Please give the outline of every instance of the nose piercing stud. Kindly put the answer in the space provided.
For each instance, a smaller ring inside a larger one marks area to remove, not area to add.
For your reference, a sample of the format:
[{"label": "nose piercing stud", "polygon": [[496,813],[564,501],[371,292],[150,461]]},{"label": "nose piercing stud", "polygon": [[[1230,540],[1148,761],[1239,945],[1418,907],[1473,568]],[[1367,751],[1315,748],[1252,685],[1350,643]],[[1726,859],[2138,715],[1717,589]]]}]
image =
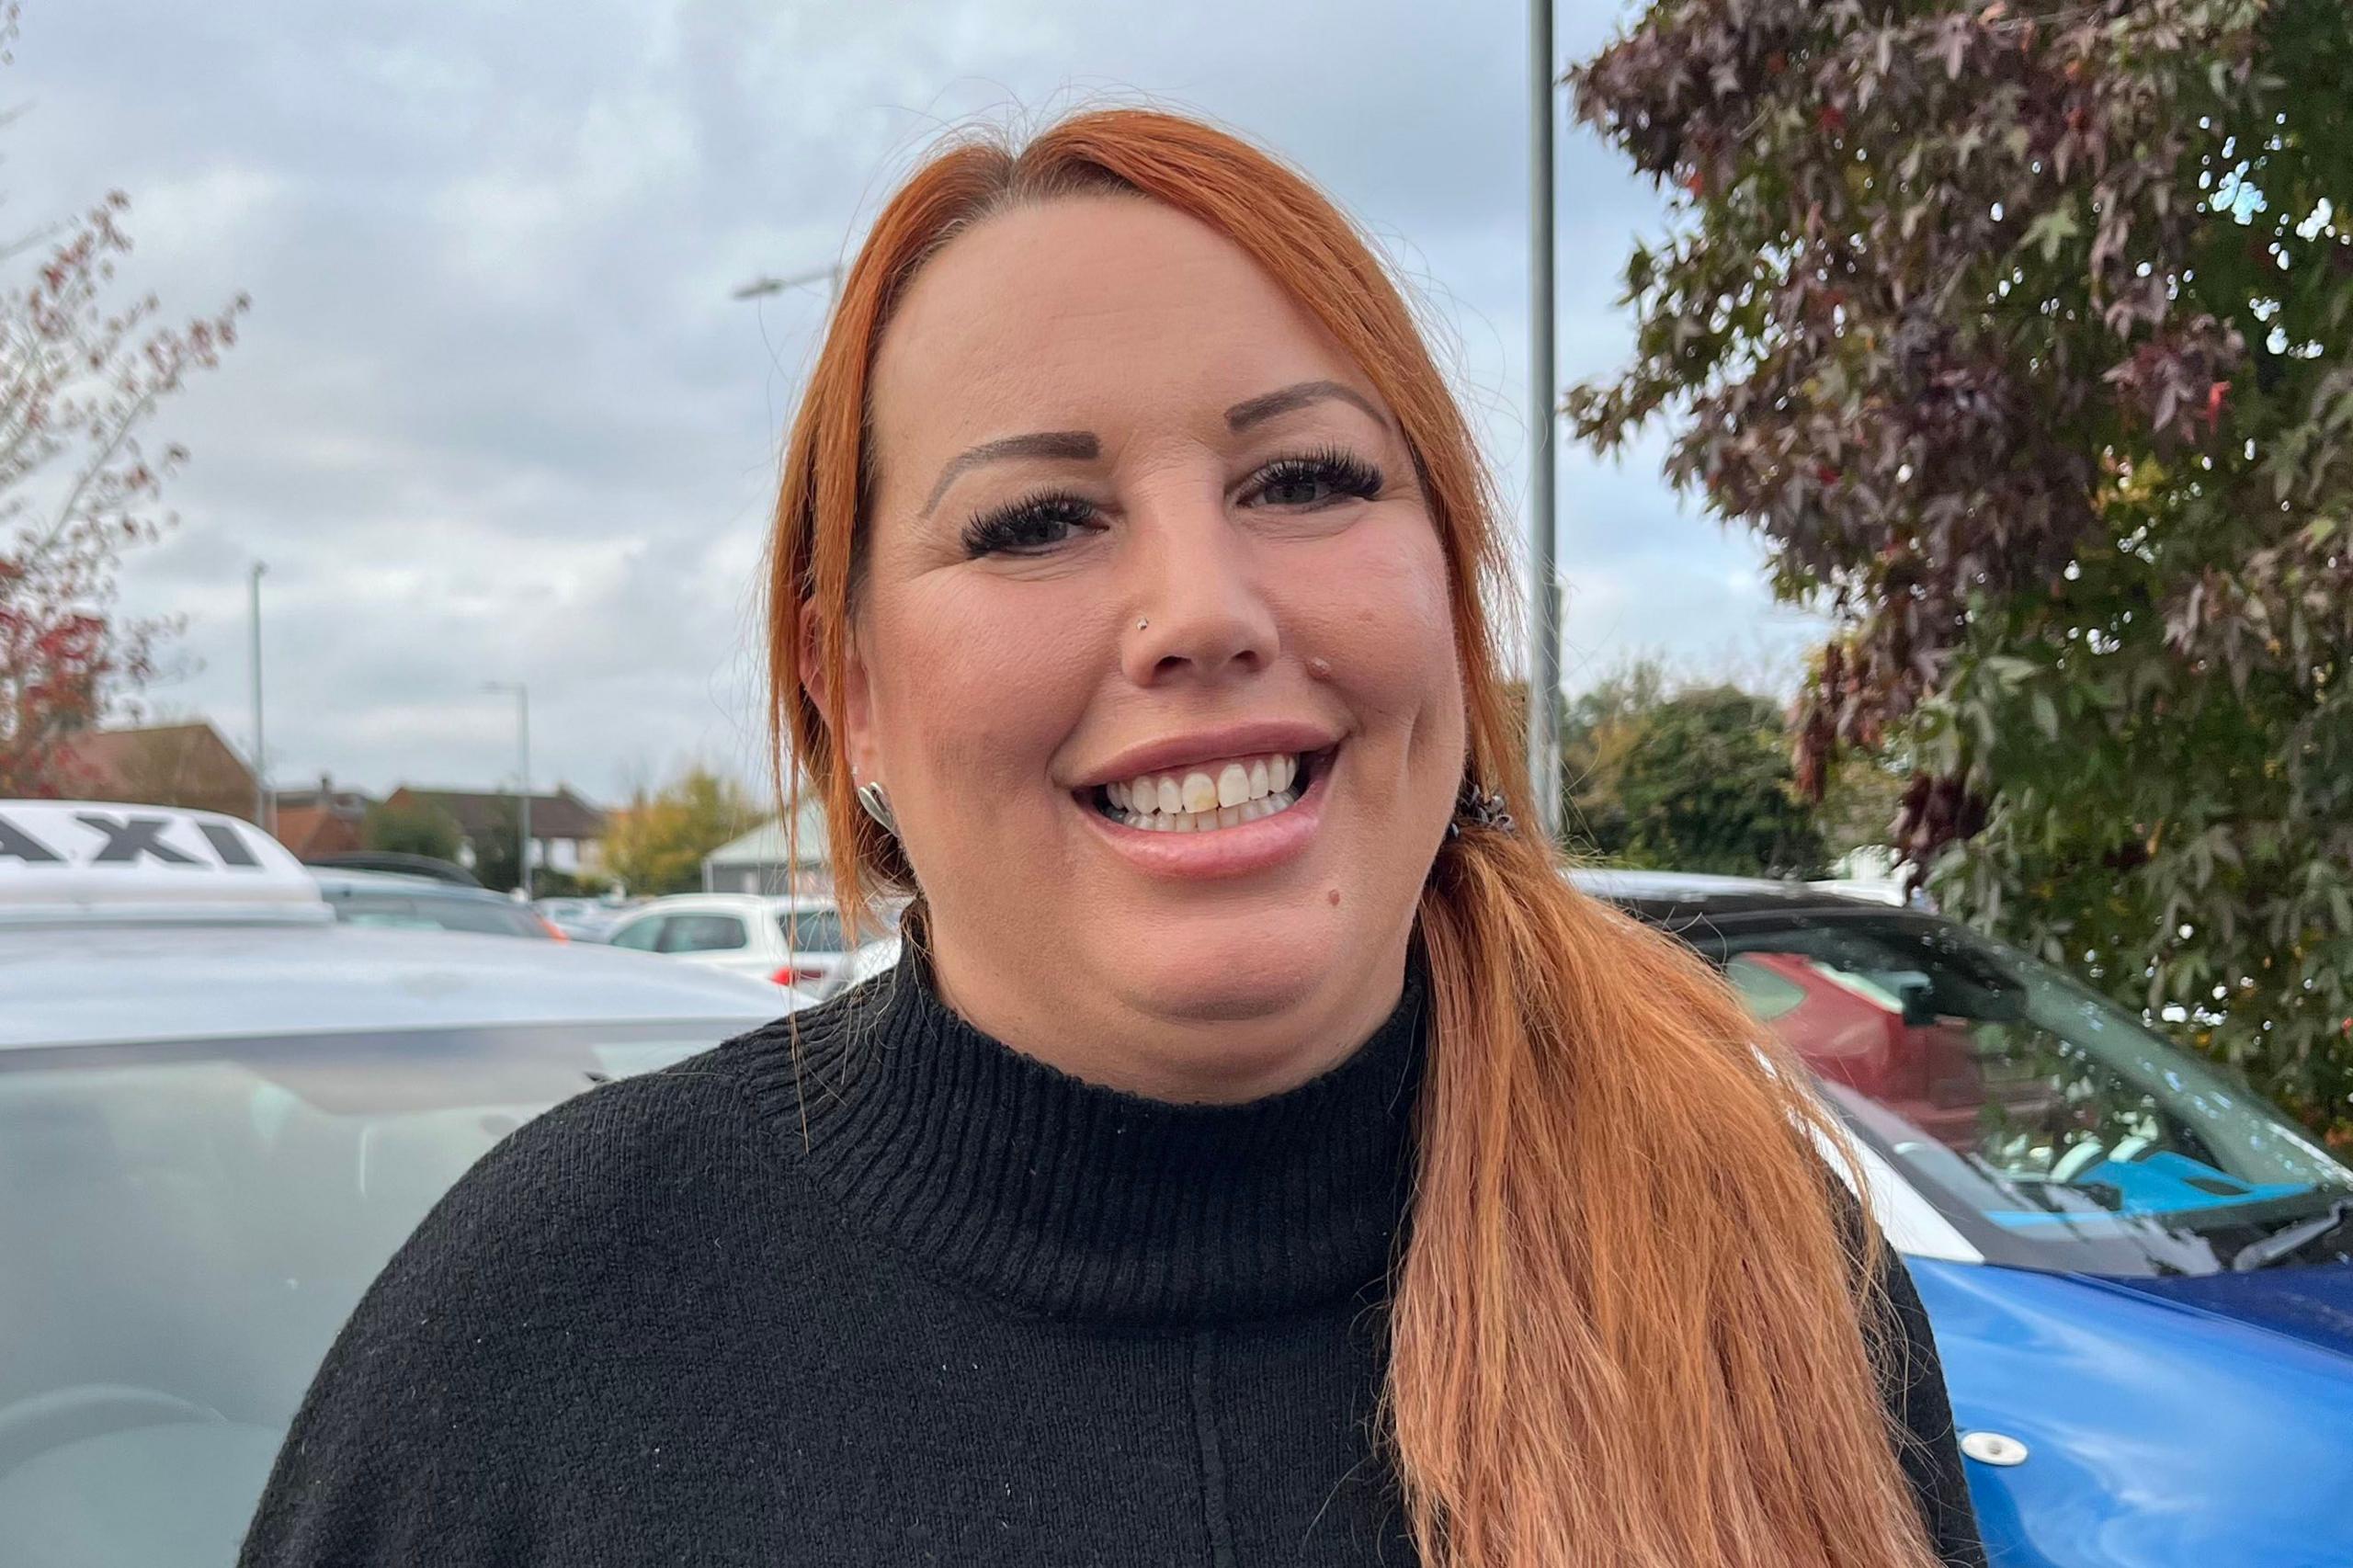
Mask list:
[{"label": "nose piercing stud", "polygon": [[1140,619],[1137,623],[1137,630],[1142,631],[1148,629],[1148,619]]}]

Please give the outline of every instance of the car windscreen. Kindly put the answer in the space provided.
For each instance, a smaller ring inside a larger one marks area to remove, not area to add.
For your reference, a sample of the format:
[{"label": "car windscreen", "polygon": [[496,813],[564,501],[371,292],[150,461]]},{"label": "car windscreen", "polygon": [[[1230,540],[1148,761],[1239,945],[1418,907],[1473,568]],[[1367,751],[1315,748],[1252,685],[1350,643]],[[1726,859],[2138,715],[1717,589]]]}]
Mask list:
[{"label": "car windscreen", "polygon": [[602,1079],[662,1067],[756,1024],[749,1018],[686,1023],[512,1028],[0,1051],[0,1541],[29,1550],[33,1560],[113,1568],[168,1568],[230,1562],[296,1405],[332,1339],[370,1280],[449,1186],[498,1140],[549,1107]]},{"label": "car windscreen", "polygon": [[366,892],[340,893],[330,900],[338,919],[353,925],[440,930],[546,939],[549,934],[528,909],[494,899],[472,899]]},{"label": "car windscreen", "polygon": [[2353,1172],[2256,1095],[2053,969],[1938,918],[1889,912],[1833,913],[1811,919],[1729,920],[1684,933],[1719,963],[1753,1012],[1770,1026],[1819,1077],[1857,1131],[1896,1165],[1992,1259],[2027,1267],[2125,1275],[2215,1272],[2254,1244],[2324,1214],[2353,1190]]}]

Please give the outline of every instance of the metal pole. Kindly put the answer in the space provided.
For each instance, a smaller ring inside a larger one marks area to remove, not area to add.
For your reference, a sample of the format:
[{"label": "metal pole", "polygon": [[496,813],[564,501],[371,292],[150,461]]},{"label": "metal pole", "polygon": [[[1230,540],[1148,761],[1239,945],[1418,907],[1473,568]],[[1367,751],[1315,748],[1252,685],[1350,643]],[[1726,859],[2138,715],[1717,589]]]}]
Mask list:
[{"label": "metal pole", "polygon": [[1555,88],[1552,0],[1530,0],[1531,163],[1529,399],[1531,484],[1529,528],[1530,587],[1527,744],[1527,767],[1538,820],[1547,836],[1557,840],[1561,831],[1560,762],[1557,731],[1560,680],[1559,594],[1557,589],[1554,491],[1555,384],[1553,172]]},{"label": "metal pole", "polygon": [[532,835],[530,829],[531,793],[527,685],[518,681],[515,686],[517,699],[520,789],[518,813],[521,842],[521,877],[526,902],[529,901],[534,893],[531,862]]},{"label": "metal pole", "polygon": [[251,564],[249,581],[249,610],[252,720],[253,718],[256,827],[274,836],[271,805],[267,785],[263,722],[263,687],[260,618],[260,582],[266,564],[257,560]]}]

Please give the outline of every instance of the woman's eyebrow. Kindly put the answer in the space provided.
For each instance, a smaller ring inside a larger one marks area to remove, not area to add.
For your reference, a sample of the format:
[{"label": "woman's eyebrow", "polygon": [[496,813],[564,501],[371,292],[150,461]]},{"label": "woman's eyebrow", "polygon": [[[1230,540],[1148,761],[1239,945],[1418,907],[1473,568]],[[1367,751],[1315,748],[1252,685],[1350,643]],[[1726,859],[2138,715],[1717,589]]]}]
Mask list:
[{"label": "woman's eyebrow", "polygon": [[1051,459],[1089,461],[1099,457],[1100,446],[1095,434],[1086,431],[1046,431],[1008,437],[980,443],[951,459],[943,468],[921,513],[928,517],[955,477],[969,469],[988,462],[1017,459]]},{"label": "woman's eyebrow", "polygon": [[[994,461],[1024,459],[1094,460],[1100,455],[1100,443],[1092,431],[1042,431],[998,438],[973,446],[945,464],[920,514],[928,517],[956,476],[973,467]],[[1327,399],[1351,403],[1384,426],[1389,422],[1369,400],[1347,385],[1329,380],[1313,380],[1256,396],[1228,407],[1223,416],[1230,430],[1238,432],[1279,415]]]},{"label": "woman's eyebrow", "polygon": [[1224,417],[1230,430],[1239,432],[1253,425],[1316,402],[1335,399],[1351,403],[1385,426],[1389,422],[1367,398],[1342,383],[1328,380],[1314,380],[1301,382],[1244,401],[1227,408]]}]

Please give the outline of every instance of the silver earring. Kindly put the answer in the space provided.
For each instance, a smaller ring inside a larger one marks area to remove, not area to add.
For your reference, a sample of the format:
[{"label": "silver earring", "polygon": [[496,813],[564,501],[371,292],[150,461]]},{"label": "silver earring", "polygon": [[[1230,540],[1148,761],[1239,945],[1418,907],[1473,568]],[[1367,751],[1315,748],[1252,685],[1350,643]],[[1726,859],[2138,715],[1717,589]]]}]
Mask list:
[{"label": "silver earring", "polygon": [[858,804],[872,820],[887,833],[896,838],[899,831],[881,783],[870,781],[857,786],[856,794]]}]

